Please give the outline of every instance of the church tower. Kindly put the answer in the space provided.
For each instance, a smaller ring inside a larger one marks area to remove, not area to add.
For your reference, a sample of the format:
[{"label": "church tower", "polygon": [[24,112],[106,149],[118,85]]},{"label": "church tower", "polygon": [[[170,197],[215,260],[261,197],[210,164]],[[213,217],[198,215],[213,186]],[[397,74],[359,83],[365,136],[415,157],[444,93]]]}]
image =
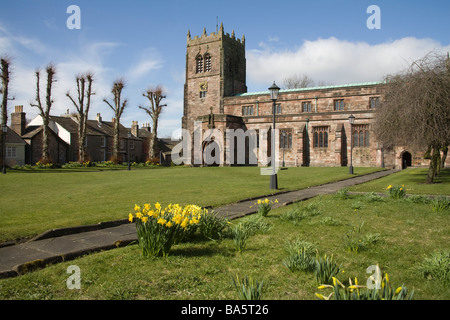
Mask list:
[{"label": "church tower", "polygon": [[221,24],[220,29],[208,35],[205,28],[202,35],[192,38],[189,30],[187,36],[186,71],[186,80],[184,90],[184,112],[182,120],[182,127],[187,130],[192,134],[195,120],[200,116],[211,114],[223,114],[223,98],[227,96],[231,96],[235,94],[247,92],[246,77],[245,38],[239,39],[235,37],[234,31],[230,34],[224,34],[223,24]]}]

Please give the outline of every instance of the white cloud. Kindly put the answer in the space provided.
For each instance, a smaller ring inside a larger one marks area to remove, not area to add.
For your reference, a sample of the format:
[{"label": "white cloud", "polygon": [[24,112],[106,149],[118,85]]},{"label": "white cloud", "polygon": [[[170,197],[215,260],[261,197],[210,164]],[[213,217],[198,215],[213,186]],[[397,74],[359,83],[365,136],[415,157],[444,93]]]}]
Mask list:
[{"label": "white cloud", "polygon": [[275,80],[280,83],[289,76],[306,74],[316,81],[322,81],[326,83],[341,84],[377,81],[382,80],[385,75],[398,72],[406,68],[415,60],[421,58],[431,51],[446,52],[450,50],[450,45],[444,46],[431,39],[419,39],[411,37],[373,45],[363,42],[349,42],[332,37],[327,39],[319,39],[312,41],[306,41],[296,50],[277,50],[272,46],[266,47],[262,50],[248,50],[247,55],[247,71],[249,83],[257,85],[266,85]]},{"label": "white cloud", "polygon": [[155,49],[151,48],[146,48],[140,56],[138,61],[129,69],[126,77],[128,81],[134,83],[140,80],[143,76],[147,75],[150,71],[158,69],[162,67],[163,62],[160,58],[158,53]]}]

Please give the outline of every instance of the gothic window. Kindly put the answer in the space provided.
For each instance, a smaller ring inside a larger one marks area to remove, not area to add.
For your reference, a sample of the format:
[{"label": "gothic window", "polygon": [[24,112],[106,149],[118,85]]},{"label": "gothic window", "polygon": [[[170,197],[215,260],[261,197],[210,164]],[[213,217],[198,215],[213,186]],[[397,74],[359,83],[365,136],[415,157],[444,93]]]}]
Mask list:
[{"label": "gothic window", "polygon": [[205,54],[204,63],[205,61],[205,72],[210,72],[211,70],[211,56],[209,54]]},{"label": "gothic window", "polygon": [[369,125],[354,125],[353,128],[353,147],[370,147],[370,140]]},{"label": "gothic window", "polygon": [[303,102],[302,105],[302,112],[311,112],[311,101],[306,101],[308,102]]},{"label": "gothic window", "polygon": [[344,100],[342,99],[338,99],[340,100],[334,100],[334,109],[335,111],[339,111],[344,110]]},{"label": "gothic window", "polygon": [[369,109],[375,109],[379,107],[380,105],[380,97],[371,97],[369,100]]},{"label": "gothic window", "polygon": [[198,55],[196,59],[196,73],[202,73],[203,71],[203,57],[200,55]]},{"label": "gothic window", "polygon": [[329,127],[327,126],[322,126],[320,127],[314,127],[313,130],[313,144],[314,148],[328,148],[328,137]]},{"label": "gothic window", "polygon": [[242,109],[242,115],[245,116],[252,116],[254,114],[254,110],[253,106],[243,106]]},{"label": "gothic window", "polygon": [[292,130],[290,129],[281,129],[280,132],[280,148],[287,149],[293,148],[292,147]]}]

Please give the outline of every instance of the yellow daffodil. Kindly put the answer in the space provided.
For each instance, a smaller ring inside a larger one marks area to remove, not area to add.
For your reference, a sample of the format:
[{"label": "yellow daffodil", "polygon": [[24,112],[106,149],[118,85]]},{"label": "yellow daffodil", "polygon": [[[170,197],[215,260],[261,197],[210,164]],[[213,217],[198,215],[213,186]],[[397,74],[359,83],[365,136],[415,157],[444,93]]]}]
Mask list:
[{"label": "yellow daffodil", "polygon": [[148,221],[148,217],[147,216],[143,216],[145,217],[141,217],[143,218],[141,219],[143,223],[146,223]]},{"label": "yellow daffodil", "polygon": [[133,221],[133,217],[132,213],[129,213],[129,219],[128,219],[131,223]]},{"label": "yellow daffodil", "polygon": [[398,287],[395,292],[395,294],[399,294],[402,289],[402,287]]},{"label": "yellow daffodil", "polygon": [[169,222],[167,222],[166,226],[169,228],[173,226],[173,224],[170,220]]},{"label": "yellow daffodil", "polygon": [[158,201],[155,205],[155,207],[157,210],[161,210],[161,206],[159,202]]},{"label": "yellow daffodil", "polygon": [[139,207],[136,203],[134,209],[136,211],[140,211],[141,210],[140,207],[140,205]]},{"label": "yellow daffodil", "polygon": [[326,297],[321,294],[315,293],[315,294],[319,299],[323,300],[327,300]]}]

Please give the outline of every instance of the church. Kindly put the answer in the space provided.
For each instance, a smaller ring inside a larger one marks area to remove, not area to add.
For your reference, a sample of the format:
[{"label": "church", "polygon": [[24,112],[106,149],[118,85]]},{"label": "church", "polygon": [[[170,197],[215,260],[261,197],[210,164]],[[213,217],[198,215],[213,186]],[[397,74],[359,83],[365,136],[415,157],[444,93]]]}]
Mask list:
[{"label": "church", "polygon": [[[189,31],[187,35],[186,74],[182,128],[191,135],[189,142],[193,146],[191,156],[201,160],[193,163],[199,165],[210,165],[206,158],[224,159],[237,144],[223,142],[231,138],[226,134],[240,129],[244,132],[256,132],[256,141],[249,143],[250,135],[245,135],[245,147],[253,145],[257,151],[263,146],[268,148],[270,154],[271,130],[274,119],[276,124],[275,145],[277,160],[284,166],[349,166],[351,161],[352,166],[399,168],[428,166],[429,161],[423,157],[425,151],[403,146],[387,149],[377,141],[372,129],[376,110],[382,100],[384,82],[360,83],[284,90],[280,91],[276,104],[271,100],[269,91],[263,92],[247,92],[246,72],[245,37],[237,38],[234,31],[230,34],[224,32],[223,23],[219,29],[207,35],[205,28],[201,36],[192,37]],[[250,161],[250,149],[245,151],[245,163],[236,162],[236,151],[228,161],[215,161],[215,165],[230,164],[265,165],[264,159],[258,158],[257,163]],[[202,142],[195,145],[194,133],[201,130]],[[217,138],[221,133],[224,137],[219,144]],[[215,148],[211,148],[211,144],[216,144]]]}]

